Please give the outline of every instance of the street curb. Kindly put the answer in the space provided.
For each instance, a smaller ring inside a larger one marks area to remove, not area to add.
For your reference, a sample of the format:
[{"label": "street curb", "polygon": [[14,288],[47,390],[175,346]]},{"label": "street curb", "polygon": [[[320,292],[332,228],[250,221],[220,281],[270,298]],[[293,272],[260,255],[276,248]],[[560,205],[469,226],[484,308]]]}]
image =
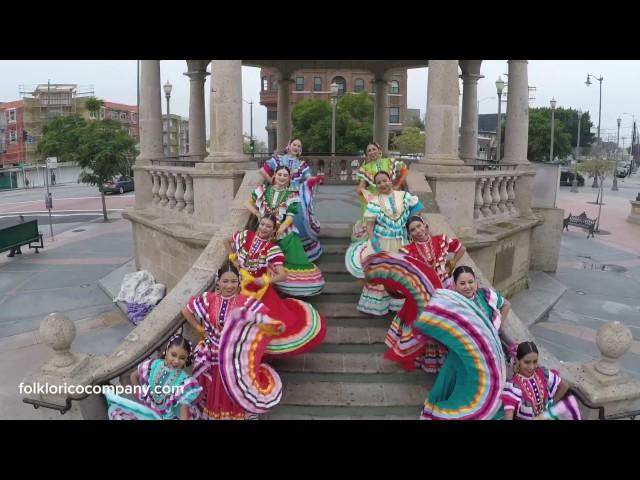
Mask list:
[{"label": "street curb", "polygon": [[557,280],[544,272],[538,271],[530,271],[528,275],[528,289],[517,294],[510,300],[513,310],[518,316],[527,328],[545,319],[550,311],[560,299],[566,291],[567,287]]},{"label": "street curb", "polygon": [[[135,272],[136,270],[134,257],[132,259],[114,270],[110,273],[98,281],[99,287],[113,300],[119,293],[123,279],[126,274]],[[122,302],[114,302],[123,313],[127,316],[127,310],[126,303]]]}]

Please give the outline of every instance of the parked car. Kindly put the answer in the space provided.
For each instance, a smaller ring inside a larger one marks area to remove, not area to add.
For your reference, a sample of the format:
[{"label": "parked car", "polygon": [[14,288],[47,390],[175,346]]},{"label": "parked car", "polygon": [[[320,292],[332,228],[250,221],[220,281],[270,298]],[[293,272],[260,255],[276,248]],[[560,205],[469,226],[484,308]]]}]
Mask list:
[{"label": "parked car", "polygon": [[626,162],[628,163],[620,163],[617,168],[616,172],[616,176],[619,178],[624,178],[628,176],[630,172],[631,166],[630,162]]},{"label": "parked car", "polygon": [[[561,167],[560,185],[571,186],[574,178],[574,172],[570,171],[568,167]],[[577,182],[578,186],[584,186],[585,182],[584,178],[579,172],[577,175]]]},{"label": "parked car", "polygon": [[120,176],[119,178],[115,178],[110,182],[104,183],[102,186],[102,190],[105,194],[108,193],[121,193],[134,190],[134,181],[132,178],[125,176]]}]

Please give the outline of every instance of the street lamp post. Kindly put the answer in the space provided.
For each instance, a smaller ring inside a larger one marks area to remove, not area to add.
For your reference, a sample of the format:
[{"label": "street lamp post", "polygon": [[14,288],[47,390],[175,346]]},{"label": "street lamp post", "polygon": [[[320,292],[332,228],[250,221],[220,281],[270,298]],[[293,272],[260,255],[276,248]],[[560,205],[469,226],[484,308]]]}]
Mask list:
[{"label": "street lamp post", "polygon": [[498,162],[500,161],[501,149],[501,112],[502,92],[505,86],[505,83],[500,76],[498,80],[495,82],[498,98],[498,108],[497,131],[496,160]]},{"label": "street lamp post", "polygon": [[[585,84],[589,87],[591,84],[590,77],[594,78],[595,80],[599,81],[599,110],[598,119],[597,136],[598,154],[601,155],[601,138],[600,134],[601,130],[601,116],[602,84],[603,78],[601,74],[600,78],[590,74],[587,74],[587,78]],[[598,187],[597,180],[598,176],[597,173],[594,177],[594,181],[591,187],[595,188]]]},{"label": "street lamp post", "polygon": [[553,97],[550,102],[551,112],[551,132],[550,151],[549,162],[553,162],[554,144],[554,118],[555,110],[557,103],[557,101]]},{"label": "street lamp post", "polygon": [[336,107],[339,90],[339,85],[335,82],[330,85],[331,91],[330,95],[332,106],[332,117],[331,154],[333,156],[335,156],[335,129],[336,111]]},{"label": "street lamp post", "polygon": [[621,119],[619,116],[617,119],[617,134],[616,149],[615,162],[615,166],[613,174],[613,182],[611,190],[614,191],[618,191],[617,178],[617,173],[619,154],[619,137],[620,131]]},{"label": "street lamp post", "polygon": [[580,110],[577,111],[578,119],[578,124],[577,141],[575,157],[574,162],[574,173],[571,187],[570,192],[576,193],[578,192],[577,185],[578,187],[578,182],[577,178],[578,174],[578,167],[577,169],[578,162],[578,158],[580,146],[581,124],[581,119],[583,112]]},{"label": "street lamp post", "polygon": [[163,88],[165,93],[167,108],[167,157],[171,156],[171,129],[170,106],[170,101],[172,86],[168,80],[167,81]]}]

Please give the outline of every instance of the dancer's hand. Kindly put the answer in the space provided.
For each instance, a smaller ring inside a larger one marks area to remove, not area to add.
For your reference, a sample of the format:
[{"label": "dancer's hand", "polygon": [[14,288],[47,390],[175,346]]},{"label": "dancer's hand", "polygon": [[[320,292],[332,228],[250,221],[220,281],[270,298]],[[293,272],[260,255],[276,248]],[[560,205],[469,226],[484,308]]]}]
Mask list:
[{"label": "dancer's hand", "polygon": [[377,237],[373,237],[375,238],[371,239],[371,244],[375,252],[377,253],[381,251],[383,251],[382,250],[379,239]]}]

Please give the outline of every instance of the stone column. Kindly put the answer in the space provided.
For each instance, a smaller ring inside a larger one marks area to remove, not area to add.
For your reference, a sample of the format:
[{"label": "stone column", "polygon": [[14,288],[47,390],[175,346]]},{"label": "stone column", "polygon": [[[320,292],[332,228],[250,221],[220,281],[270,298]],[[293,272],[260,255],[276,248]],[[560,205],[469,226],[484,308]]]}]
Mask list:
[{"label": "stone column", "polygon": [[388,149],[388,123],[389,119],[388,104],[388,83],[386,79],[382,78],[376,78],[374,81],[375,88],[374,121],[374,141],[378,143],[382,146],[383,152],[386,156]]},{"label": "stone column", "polygon": [[188,70],[184,75],[188,76],[190,80],[189,115],[189,150],[188,155],[192,157],[192,160],[199,161],[203,159],[207,154],[206,149],[206,134],[205,111],[204,84],[207,73],[206,68],[210,60],[187,60]]},{"label": "stone column", "polygon": [[527,64],[527,60],[508,60],[508,79],[507,110],[505,132],[505,138],[504,163],[530,164],[527,158],[528,143],[529,103],[529,98]]},{"label": "stone column", "polygon": [[458,76],[458,62],[454,60],[430,60],[428,70],[427,114],[426,123],[426,148],[424,160],[420,162],[429,165],[443,165],[460,166],[464,163],[459,157],[458,149],[459,123],[459,99]]},{"label": "stone column", "polygon": [[293,80],[286,75],[283,74],[278,83],[277,125],[277,133],[275,149],[279,150],[285,147],[287,143],[291,138],[292,134],[291,105],[291,92]]},{"label": "stone column", "polygon": [[474,162],[477,156],[478,128],[478,115],[477,84],[479,79],[484,77],[480,73],[481,60],[467,60],[459,62],[462,69],[463,91],[462,121],[461,130],[461,144],[460,155],[465,162]]},{"label": "stone column", "polygon": [[210,148],[209,155],[205,158],[205,162],[227,163],[247,161],[247,157],[243,152],[242,111],[242,89],[241,60],[212,60],[212,75],[210,103]]},{"label": "stone column", "polygon": [[140,99],[138,116],[139,122],[140,154],[137,158],[134,168],[134,181],[136,185],[135,208],[144,208],[152,203],[153,198],[152,189],[153,185],[151,176],[148,171],[137,168],[151,165],[151,160],[163,158],[162,125],[160,67],[160,60],[141,60]]}]

